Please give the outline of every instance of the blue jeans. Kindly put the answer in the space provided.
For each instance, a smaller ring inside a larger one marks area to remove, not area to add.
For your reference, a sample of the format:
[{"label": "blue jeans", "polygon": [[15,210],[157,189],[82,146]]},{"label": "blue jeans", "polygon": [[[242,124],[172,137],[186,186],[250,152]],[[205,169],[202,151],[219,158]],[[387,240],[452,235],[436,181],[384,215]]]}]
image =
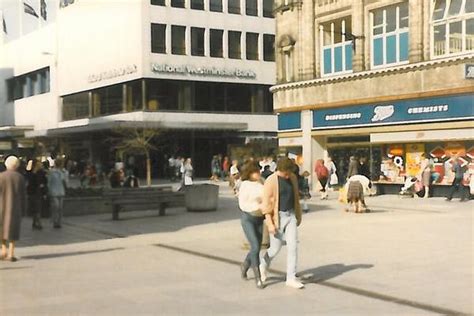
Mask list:
[{"label": "blue jeans", "polygon": [[280,225],[275,235],[270,234],[270,247],[267,252],[268,256],[264,256],[262,260],[262,264],[268,267],[273,259],[279,252],[282,246],[286,243],[287,247],[287,280],[293,280],[296,278],[297,260],[297,220],[293,212],[279,212],[280,220]]},{"label": "blue jeans", "polygon": [[263,229],[263,216],[254,216],[251,214],[242,211],[241,219],[241,223],[243,230],[250,245],[250,250],[246,257],[245,261],[249,263],[251,267],[258,267],[260,263],[259,257],[260,249],[262,241]]}]

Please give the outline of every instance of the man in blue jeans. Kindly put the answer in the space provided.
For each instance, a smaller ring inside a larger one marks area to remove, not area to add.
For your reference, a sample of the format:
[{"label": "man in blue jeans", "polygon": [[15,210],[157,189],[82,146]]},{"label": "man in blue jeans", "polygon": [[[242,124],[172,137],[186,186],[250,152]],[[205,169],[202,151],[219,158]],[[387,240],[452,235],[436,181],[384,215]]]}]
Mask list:
[{"label": "man in blue jeans", "polygon": [[282,158],[278,161],[277,168],[277,172],[267,178],[264,185],[263,202],[263,207],[262,212],[265,216],[265,220],[270,236],[270,247],[260,261],[260,272],[262,281],[266,281],[266,275],[268,267],[273,259],[279,252],[285,242],[287,246],[287,268],[286,285],[293,288],[299,289],[304,288],[304,285],[296,279],[297,259],[297,226],[301,224],[302,214],[299,202],[299,194],[297,178],[294,172],[294,164],[289,158]]}]

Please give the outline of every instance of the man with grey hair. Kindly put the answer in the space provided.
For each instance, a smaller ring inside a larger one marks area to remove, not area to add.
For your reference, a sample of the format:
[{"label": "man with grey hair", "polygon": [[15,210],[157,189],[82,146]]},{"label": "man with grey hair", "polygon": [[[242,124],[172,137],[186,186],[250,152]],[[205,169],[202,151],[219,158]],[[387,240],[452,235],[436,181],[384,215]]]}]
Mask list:
[{"label": "man with grey hair", "polygon": [[[5,161],[6,171],[0,173],[0,224],[2,244],[1,259],[13,262],[17,260],[14,255],[15,245],[15,241],[19,240],[22,214],[24,214],[26,207],[26,184],[22,175],[17,170],[20,164],[19,158],[10,155]],[[7,254],[7,244],[9,241],[9,248]]]}]

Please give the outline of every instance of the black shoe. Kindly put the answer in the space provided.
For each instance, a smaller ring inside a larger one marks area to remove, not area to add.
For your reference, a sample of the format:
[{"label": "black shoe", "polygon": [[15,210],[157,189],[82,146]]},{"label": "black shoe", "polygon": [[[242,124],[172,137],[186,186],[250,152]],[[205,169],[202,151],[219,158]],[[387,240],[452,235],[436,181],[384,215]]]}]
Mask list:
[{"label": "black shoe", "polygon": [[264,289],[265,287],[265,286],[262,280],[261,281],[261,276],[260,271],[258,266],[256,267],[252,267],[253,272],[255,277],[256,287],[260,289]]},{"label": "black shoe", "polygon": [[450,202],[452,199],[453,198],[447,198],[444,200]]},{"label": "black shoe", "polygon": [[247,280],[248,278],[247,273],[250,267],[250,262],[246,261],[245,261],[241,264],[240,269],[241,267],[241,277],[243,280]]}]

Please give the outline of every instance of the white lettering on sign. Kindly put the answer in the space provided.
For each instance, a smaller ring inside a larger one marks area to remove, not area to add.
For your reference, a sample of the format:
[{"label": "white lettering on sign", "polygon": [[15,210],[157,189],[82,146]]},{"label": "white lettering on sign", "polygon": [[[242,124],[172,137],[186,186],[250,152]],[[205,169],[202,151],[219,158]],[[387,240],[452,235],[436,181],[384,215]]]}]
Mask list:
[{"label": "white lettering on sign", "polygon": [[418,114],[430,113],[441,112],[446,112],[449,110],[449,106],[446,104],[444,105],[422,106],[423,107],[412,107],[408,109],[408,114],[413,114],[411,115]]},{"label": "white lettering on sign", "polygon": [[248,79],[256,79],[256,74],[253,70],[237,69],[221,68],[213,67],[200,67],[188,65],[179,65],[157,64],[156,63],[151,65],[152,72],[160,73],[179,74],[183,75],[215,77],[243,78]]},{"label": "white lettering on sign", "polygon": [[123,67],[110,70],[102,72],[97,74],[93,74],[88,76],[88,82],[91,83],[99,82],[100,81],[114,78],[123,76],[137,72],[137,66],[135,65],[131,65],[129,66]]},{"label": "white lettering on sign", "polygon": [[340,114],[326,115],[325,118],[326,121],[330,121],[347,120],[359,119],[363,116],[362,115],[361,113],[347,113],[345,114]]},{"label": "white lettering on sign", "polygon": [[374,109],[374,117],[372,118],[372,122],[375,122],[382,121],[390,117],[394,114],[394,106],[392,105],[389,105],[385,106],[376,106]]}]

